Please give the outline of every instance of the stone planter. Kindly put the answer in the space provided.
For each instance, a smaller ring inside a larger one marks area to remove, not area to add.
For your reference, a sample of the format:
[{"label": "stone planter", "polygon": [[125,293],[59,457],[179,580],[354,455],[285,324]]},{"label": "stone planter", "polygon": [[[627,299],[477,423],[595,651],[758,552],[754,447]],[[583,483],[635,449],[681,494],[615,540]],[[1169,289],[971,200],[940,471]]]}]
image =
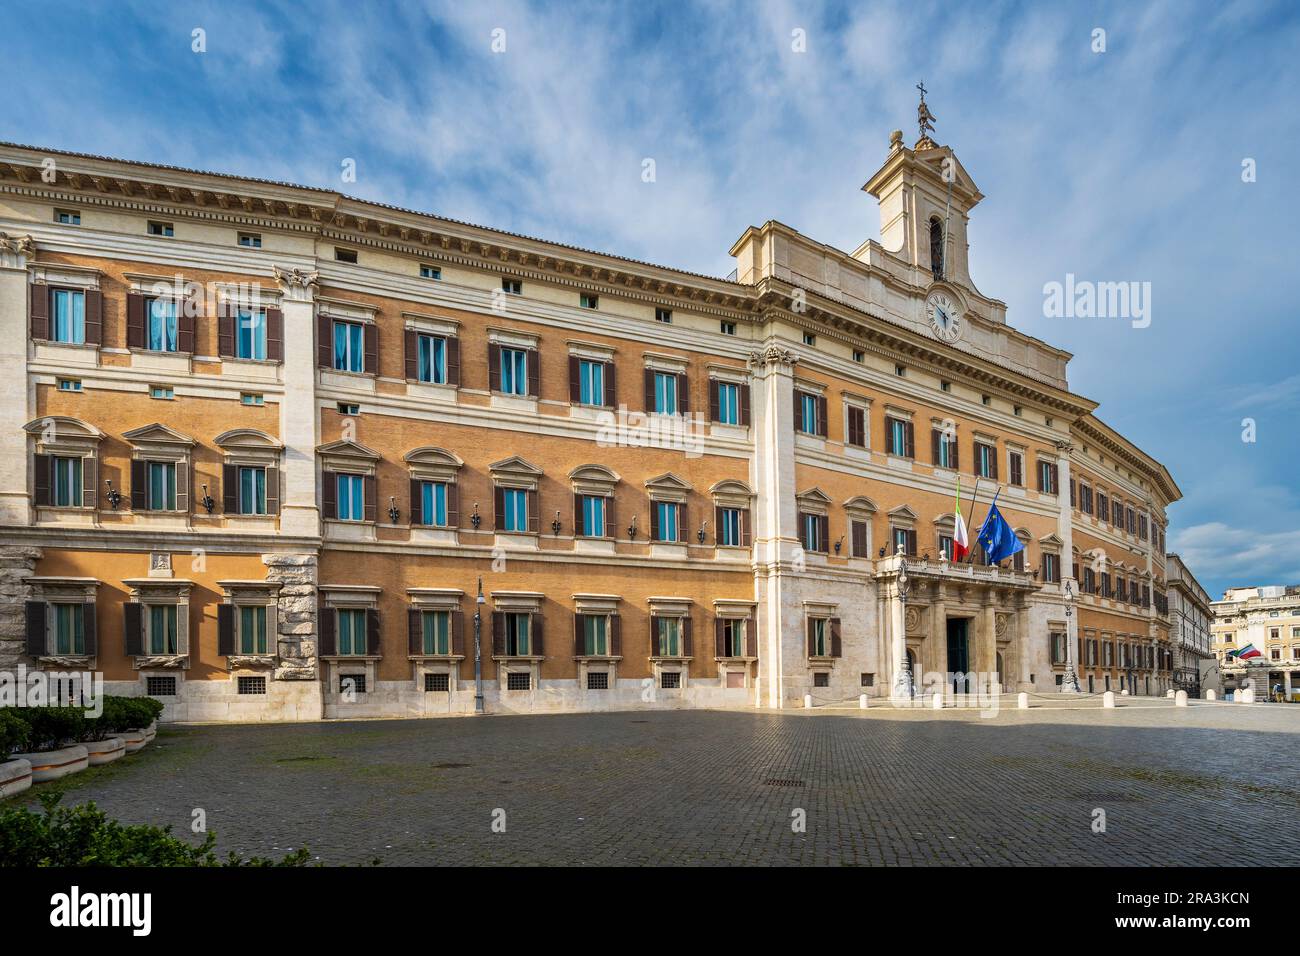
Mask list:
[{"label": "stone planter", "polygon": [[89,741],[82,743],[88,752],[88,761],[90,766],[96,766],[110,763],[124,756],[126,752],[125,743],[121,737],[112,736],[100,741]]},{"label": "stone planter", "polygon": [[86,746],[74,745],[59,749],[41,752],[18,754],[13,755],[15,759],[31,763],[32,782],[45,782],[58,779],[85,769],[89,764],[89,756]]},{"label": "stone planter", "polygon": [[27,759],[13,759],[0,762],[0,798],[16,794],[30,788],[32,781],[32,765]]},{"label": "stone planter", "polygon": [[148,741],[147,731],[142,729],[136,730],[129,730],[121,732],[118,736],[124,741],[126,753],[134,753],[143,749],[146,745]]},{"label": "stone planter", "polygon": [[146,736],[146,743],[153,741],[157,734],[157,721],[155,721],[145,728]]}]

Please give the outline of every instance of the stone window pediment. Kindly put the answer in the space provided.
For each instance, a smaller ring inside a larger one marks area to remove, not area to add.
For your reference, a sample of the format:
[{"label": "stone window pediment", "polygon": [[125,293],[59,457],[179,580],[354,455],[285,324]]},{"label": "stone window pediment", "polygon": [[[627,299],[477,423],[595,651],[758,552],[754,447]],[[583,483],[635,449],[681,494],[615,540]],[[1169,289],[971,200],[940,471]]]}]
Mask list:
[{"label": "stone window pediment", "polygon": [[756,603],[751,601],[724,599],[714,599],[713,604],[715,617],[732,620],[750,620],[754,615]]},{"label": "stone window pediment", "polygon": [[407,594],[413,608],[424,610],[459,610],[464,593],[462,589],[438,588],[407,588]]},{"label": "stone window pediment", "polygon": [[1063,547],[1063,541],[1054,533],[1050,533],[1038,539],[1041,547],[1058,551]]},{"label": "stone window pediment", "polygon": [[240,464],[270,466],[278,463],[283,446],[278,440],[263,432],[253,429],[235,429],[223,433],[215,438],[215,443],[223,452],[226,464]]},{"label": "stone window pediment", "polygon": [[540,613],[545,595],[539,592],[523,591],[494,591],[490,593],[494,611],[517,613]]},{"label": "stone window pediment", "polygon": [[795,495],[798,509],[802,513],[822,515],[827,515],[831,500],[818,486]]},{"label": "stone window pediment", "polygon": [[332,298],[318,295],[316,298],[319,314],[342,320],[366,323],[374,323],[378,307],[355,301]]},{"label": "stone window pediment", "polygon": [[442,336],[450,338],[459,337],[460,322],[446,317],[406,311],[401,313],[405,328],[412,329],[422,333]]},{"label": "stone window pediment", "polygon": [[37,262],[31,265],[30,270],[33,281],[37,284],[43,284],[53,287],[86,290],[100,290],[103,272],[97,268],[58,263]]},{"label": "stone window pediment", "polygon": [[324,471],[358,474],[373,475],[380,456],[369,448],[356,442],[347,440],[340,440],[317,447],[317,453]]},{"label": "stone window pediment", "polygon": [[871,499],[865,496],[856,496],[845,501],[843,506],[847,514],[853,518],[869,518],[876,513],[877,507]]},{"label": "stone window pediment", "polygon": [[646,599],[652,617],[689,617],[692,603],[690,597],[652,596]]},{"label": "stone window pediment", "polygon": [[536,466],[519,456],[510,457],[488,465],[489,473],[496,484],[507,487],[527,489],[535,491],[544,472]]},{"label": "stone window pediment", "polygon": [[685,503],[692,489],[690,483],[670,472],[645,481],[647,491],[652,500]]},{"label": "stone window pediment", "polygon": [[917,514],[905,504],[892,510],[887,514],[892,527],[913,529],[917,521]]},{"label": "stone window pediment", "polygon": [[611,469],[597,464],[586,464],[574,468],[568,475],[575,493],[608,494],[621,479],[619,475]]},{"label": "stone window pediment", "polygon": [[44,454],[94,455],[104,435],[98,428],[71,417],[61,416],[44,416],[26,424],[23,429],[36,439],[38,451]]},{"label": "stone window pediment", "polygon": [[154,423],[124,433],[123,437],[133,446],[133,458],[138,459],[146,457],[179,461],[187,459],[195,443],[193,439],[160,423]]},{"label": "stone window pediment", "polygon": [[723,479],[711,486],[709,490],[717,507],[750,508],[752,503],[754,495],[749,486],[744,482],[734,479]]},{"label": "stone window pediment", "polygon": [[575,614],[598,615],[617,614],[619,605],[622,599],[619,595],[599,594],[572,594]]},{"label": "stone window pediment", "polygon": [[413,450],[405,455],[404,459],[408,464],[411,475],[415,479],[446,482],[451,483],[456,481],[457,475],[464,463],[460,457],[445,449],[431,446],[427,446]]}]

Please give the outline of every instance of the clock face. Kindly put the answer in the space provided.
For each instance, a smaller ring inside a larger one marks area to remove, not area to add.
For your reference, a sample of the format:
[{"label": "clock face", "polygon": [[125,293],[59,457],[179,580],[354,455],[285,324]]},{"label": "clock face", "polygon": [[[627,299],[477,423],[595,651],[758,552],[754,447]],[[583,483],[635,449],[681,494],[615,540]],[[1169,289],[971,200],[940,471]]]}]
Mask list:
[{"label": "clock face", "polygon": [[942,292],[936,291],[927,298],[927,312],[933,332],[941,340],[951,342],[959,338],[962,332],[962,319],[958,305]]}]

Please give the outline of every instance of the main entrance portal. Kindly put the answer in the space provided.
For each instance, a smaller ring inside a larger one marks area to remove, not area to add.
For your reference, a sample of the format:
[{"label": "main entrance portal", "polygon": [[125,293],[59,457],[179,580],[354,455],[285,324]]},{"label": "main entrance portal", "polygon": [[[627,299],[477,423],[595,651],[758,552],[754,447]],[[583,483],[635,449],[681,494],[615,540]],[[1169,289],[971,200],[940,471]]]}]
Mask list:
[{"label": "main entrance portal", "polygon": [[947,636],[947,670],[951,676],[953,692],[957,694],[970,693],[973,689],[970,679],[967,675],[970,668],[969,637],[969,618],[948,618],[946,622]]}]

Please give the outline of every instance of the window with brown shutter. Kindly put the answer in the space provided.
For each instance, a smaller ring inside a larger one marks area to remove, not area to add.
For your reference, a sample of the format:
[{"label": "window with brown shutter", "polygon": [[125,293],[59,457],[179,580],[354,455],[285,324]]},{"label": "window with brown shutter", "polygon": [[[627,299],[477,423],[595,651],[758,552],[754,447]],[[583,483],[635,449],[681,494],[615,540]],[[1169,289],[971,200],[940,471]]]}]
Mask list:
[{"label": "window with brown shutter", "polygon": [[677,414],[683,415],[688,414],[690,409],[689,388],[689,383],[688,376],[684,372],[676,375],[677,397]]},{"label": "window with brown shutter", "polygon": [[25,606],[25,653],[30,657],[44,656],[47,652],[47,604],[43,601],[26,601]]},{"label": "window with brown shutter", "polygon": [[218,656],[232,656],[235,652],[234,605],[222,603],[217,606],[218,636]]},{"label": "window with brown shutter", "polygon": [[1023,457],[1020,453],[1012,451],[1008,456],[1009,460],[1010,484],[1017,486],[1023,486],[1024,482],[1023,475]]},{"label": "window with brown shutter", "polygon": [[51,290],[49,286],[44,284],[31,284],[29,297],[30,331],[32,340],[47,340],[51,339],[50,330],[50,306]]},{"label": "window with brown shutter", "polygon": [[322,312],[317,314],[317,366],[324,369],[332,369],[334,364],[333,349],[333,325],[332,320],[328,314]]},{"label": "window with brown shutter", "polygon": [[862,558],[870,557],[868,541],[868,526],[865,520],[856,519],[851,522],[851,556]]},{"label": "window with brown shutter", "polygon": [[87,289],[85,293],[84,303],[85,315],[85,344],[102,345],[102,327],[103,297],[100,291]]},{"label": "window with brown shutter", "polygon": [[377,325],[373,323],[367,323],[364,327],[364,371],[368,374],[377,375],[379,370],[378,366],[379,332]]},{"label": "window with brown shutter", "polygon": [[540,356],[537,349],[529,349],[526,353],[527,387],[526,394],[531,397],[538,397],[540,393]]},{"label": "window with brown shutter", "polygon": [[847,417],[848,433],[847,438],[848,444],[858,447],[866,447],[865,409],[850,405],[847,409]]}]

